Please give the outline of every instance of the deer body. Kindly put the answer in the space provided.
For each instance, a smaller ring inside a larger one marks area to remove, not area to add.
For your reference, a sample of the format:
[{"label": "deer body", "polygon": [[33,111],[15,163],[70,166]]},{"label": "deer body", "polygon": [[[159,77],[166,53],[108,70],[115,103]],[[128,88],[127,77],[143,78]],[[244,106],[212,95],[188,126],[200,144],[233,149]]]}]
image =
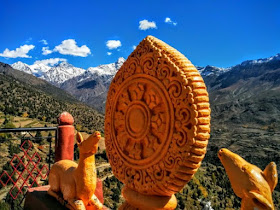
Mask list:
[{"label": "deer body", "polygon": [[241,210],[260,210],[265,209],[274,210],[274,206],[272,198],[272,193],[277,184],[278,179],[276,167],[276,163],[272,162],[268,164],[264,171],[256,166],[249,163],[245,160],[236,154],[224,148],[219,151],[218,155],[225,169],[230,181],[232,187],[234,192],[238,197],[242,198]]},{"label": "deer body", "polygon": [[101,136],[99,132],[97,132],[84,141],[80,133],[78,133],[77,138],[78,144],[80,151],[80,158],[78,164],[72,161],[68,160],[62,160],[55,163],[52,167],[50,172],[49,179],[50,188],[48,192],[51,195],[55,197],[59,200],[61,199],[58,193],[61,192],[63,196],[63,199],[69,203],[68,207],[72,209],[92,209],[96,208],[98,209],[102,208],[102,204],[100,202],[94,194],[96,187],[96,182],[97,180],[95,164],[95,158],[94,154],[96,153],[98,146],[98,142]]}]

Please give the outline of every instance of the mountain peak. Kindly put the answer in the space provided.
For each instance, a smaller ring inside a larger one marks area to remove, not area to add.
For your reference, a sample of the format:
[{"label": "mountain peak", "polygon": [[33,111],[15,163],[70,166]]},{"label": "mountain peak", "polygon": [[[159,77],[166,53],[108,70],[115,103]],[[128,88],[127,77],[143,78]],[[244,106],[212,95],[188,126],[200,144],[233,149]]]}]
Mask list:
[{"label": "mountain peak", "polygon": [[55,65],[55,67],[59,67],[68,68],[73,68],[74,66],[66,61],[63,61]]},{"label": "mountain peak", "polygon": [[25,72],[25,73],[32,74],[32,69],[29,67],[30,66],[20,61],[17,61],[19,62],[14,63],[10,66],[12,66],[12,68]]},{"label": "mountain peak", "polygon": [[18,61],[12,64],[13,65],[28,65],[20,61]]},{"label": "mountain peak", "polygon": [[20,61],[16,61],[18,62],[13,63],[11,66],[16,69],[15,67],[28,67],[28,65]]},{"label": "mountain peak", "polygon": [[272,61],[280,60],[280,53],[278,53],[275,55],[267,58],[263,58],[252,60],[248,60],[241,63],[240,65],[243,66],[252,64],[250,65],[255,64],[259,64],[266,63]]},{"label": "mountain peak", "polygon": [[89,67],[87,70],[88,73],[95,74],[100,76],[101,75],[115,75],[115,74],[123,64],[125,61],[126,60],[122,57],[121,57],[114,63],[100,65],[96,67]]},{"label": "mountain peak", "polygon": [[278,53],[274,56],[272,57],[276,60],[280,60],[280,53]]},{"label": "mountain peak", "polygon": [[123,64],[125,62],[125,58],[121,57],[119,57],[117,61],[116,63],[115,61],[115,66],[117,70],[120,69],[120,68]]},{"label": "mountain peak", "polygon": [[197,70],[199,71],[202,76],[206,76],[213,75],[213,74],[218,76],[219,75],[223,73],[225,73],[225,72],[230,70],[230,68],[222,68],[209,65],[205,66],[207,67],[202,67],[196,66]]},{"label": "mountain peak", "polygon": [[119,57],[116,63],[124,63],[125,62],[125,58],[123,57]]}]

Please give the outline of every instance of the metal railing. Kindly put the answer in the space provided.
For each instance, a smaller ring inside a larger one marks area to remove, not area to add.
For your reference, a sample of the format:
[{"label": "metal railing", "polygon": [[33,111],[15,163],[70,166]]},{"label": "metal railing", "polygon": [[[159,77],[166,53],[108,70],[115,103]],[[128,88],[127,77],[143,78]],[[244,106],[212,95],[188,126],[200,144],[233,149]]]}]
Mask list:
[{"label": "metal railing", "polygon": [[[54,138],[57,142],[57,127],[39,127],[35,128],[22,128],[0,129],[0,140],[2,147],[7,149],[5,153],[1,154],[2,158],[2,169],[0,172],[0,188],[1,186],[0,194],[6,194],[5,202],[10,204],[12,209],[20,209],[24,200],[27,189],[33,187],[44,185],[47,181],[49,171],[52,163],[54,163],[54,148],[52,143]],[[42,133],[47,134],[49,135],[42,135]]]}]

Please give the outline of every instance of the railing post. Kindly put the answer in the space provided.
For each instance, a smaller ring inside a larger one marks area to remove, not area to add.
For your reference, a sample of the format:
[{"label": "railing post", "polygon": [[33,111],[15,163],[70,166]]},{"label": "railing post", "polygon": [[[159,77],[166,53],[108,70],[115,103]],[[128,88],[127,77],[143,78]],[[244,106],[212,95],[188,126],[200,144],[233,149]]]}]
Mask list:
[{"label": "railing post", "polygon": [[68,159],[69,160],[73,160],[74,154],[74,135],[75,129],[73,125],[74,121],[74,119],[71,114],[67,112],[63,112],[58,118],[58,127],[57,138],[55,144],[55,162],[62,160]]}]

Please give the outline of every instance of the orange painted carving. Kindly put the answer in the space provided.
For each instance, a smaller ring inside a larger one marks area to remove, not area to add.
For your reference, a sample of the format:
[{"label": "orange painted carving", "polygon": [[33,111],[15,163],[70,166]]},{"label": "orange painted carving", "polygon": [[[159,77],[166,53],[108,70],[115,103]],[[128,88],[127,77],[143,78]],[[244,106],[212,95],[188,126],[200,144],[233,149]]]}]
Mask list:
[{"label": "orange painted carving", "polygon": [[177,205],[177,201],[175,195],[169,196],[162,196],[148,195],[144,195],[132,190],[125,185],[122,190],[122,194],[123,196],[127,202],[123,203],[120,207],[119,210],[171,210],[175,209]]},{"label": "orange painted carving", "polygon": [[[102,209],[102,204],[94,194],[96,187],[97,178],[96,173],[95,162],[95,158],[94,154],[97,152],[98,146],[98,141],[100,140],[101,136],[100,132],[96,132],[85,140],[79,132],[77,135],[77,139],[78,145],[80,152],[80,158],[78,164],[70,160],[62,160],[55,163],[50,170],[49,179],[50,188],[48,193],[58,199],[59,201],[64,202],[63,200],[68,201],[67,207],[71,209]],[[63,198],[60,195],[62,192]]]},{"label": "orange painted carving", "polygon": [[150,195],[171,196],[182,188],[192,177],[197,170],[206,152],[210,129],[210,111],[208,94],[203,80],[198,71],[185,56],[165,43],[154,37],[148,36],[139,44],[116,74],[110,86],[107,98],[105,122],[105,140],[107,153],[114,175],[130,189],[143,195]]},{"label": "orange painted carving", "polygon": [[273,161],[269,164],[268,164],[264,171],[256,166],[249,163],[242,158],[236,154],[224,148],[219,151],[218,155],[225,169],[231,183],[233,190],[238,197],[242,198],[241,210],[252,210],[258,209],[260,210],[265,209],[274,210],[274,205],[272,199],[272,193],[277,184],[278,180],[276,165]]}]

